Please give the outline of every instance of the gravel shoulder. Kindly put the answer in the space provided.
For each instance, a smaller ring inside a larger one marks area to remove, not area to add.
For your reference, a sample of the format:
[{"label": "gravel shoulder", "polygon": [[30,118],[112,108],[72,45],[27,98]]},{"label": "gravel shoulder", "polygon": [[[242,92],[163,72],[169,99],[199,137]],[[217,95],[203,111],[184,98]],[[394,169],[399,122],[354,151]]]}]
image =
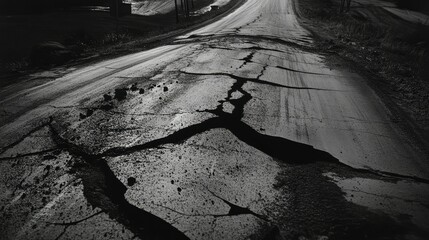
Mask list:
[{"label": "gravel shoulder", "polygon": [[[423,24],[407,21],[385,9],[387,5],[390,10],[401,12],[401,8],[396,8],[394,3],[383,1],[370,2],[361,0],[353,1],[349,12],[339,13],[339,1],[333,0],[300,0],[294,2],[296,10],[300,17],[301,24],[311,31],[315,38],[315,45],[326,57],[327,62],[334,68],[349,68],[366,77],[369,84],[377,93],[382,100],[388,107],[391,112],[391,118],[402,125],[411,138],[419,144],[418,149],[428,149],[429,129],[429,92],[428,69],[429,57],[428,53],[429,43],[429,27]],[[415,13],[420,16],[425,14]]]}]

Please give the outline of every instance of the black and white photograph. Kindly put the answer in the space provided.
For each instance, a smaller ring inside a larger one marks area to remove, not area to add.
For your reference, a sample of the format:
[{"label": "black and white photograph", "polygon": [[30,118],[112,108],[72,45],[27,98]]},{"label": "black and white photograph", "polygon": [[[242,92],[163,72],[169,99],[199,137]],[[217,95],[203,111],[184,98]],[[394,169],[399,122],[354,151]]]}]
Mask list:
[{"label": "black and white photograph", "polygon": [[0,0],[0,240],[182,240],[429,240],[429,0]]}]

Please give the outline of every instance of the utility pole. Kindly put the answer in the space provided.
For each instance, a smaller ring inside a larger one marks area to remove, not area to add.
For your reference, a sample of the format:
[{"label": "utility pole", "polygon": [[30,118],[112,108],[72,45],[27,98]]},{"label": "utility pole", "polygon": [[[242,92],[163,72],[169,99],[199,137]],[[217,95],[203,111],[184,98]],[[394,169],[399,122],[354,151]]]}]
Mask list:
[{"label": "utility pole", "polygon": [[175,1],[175,7],[176,19],[176,23],[179,23],[179,18],[178,9],[177,0],[173,0]]},{"label": "utility pole", "polygon": [[118,34],[119,16],[119,3],[118,1],[120,0],[115,0],[116,8],[116,34]]},{"label": "utility pole", "polygon": [[183,4],[184,12],[183,12],[186,19],[187,17],[187,7],[186,0],[183,0]]},{"label": "utility pole", "polygon": [[188,18],[189,16],[190,11],[189,6],[189,1],[188,0],[184,0],[186,1],[186,5],[187,13],[186,14]]}]

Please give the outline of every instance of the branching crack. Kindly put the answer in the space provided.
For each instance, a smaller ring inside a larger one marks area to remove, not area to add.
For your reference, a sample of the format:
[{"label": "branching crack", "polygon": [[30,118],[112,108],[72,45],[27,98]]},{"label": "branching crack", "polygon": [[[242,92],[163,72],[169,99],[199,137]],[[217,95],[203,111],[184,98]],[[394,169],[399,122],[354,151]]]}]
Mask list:
[{"label": "branching crack", "polygon": [[189,239],[184,234],[162,219],[152,214],[129,203],[126,199],[124,195],[127,189],[123,183],[117,178],[101,155],[92,154],[84,151],[82,147],[69,142],[60,136],[52,124],[50,126],[52,130],[54,140],[58,145],[75,157],[85,161],[79,169],[84,187],[84,195],[91,204],[96,207],[109,214],[110,217],[115,219],[131,230],[133,233],[142,238],[161,239]]},{"label": "branching crack", "polygon": [[243,48],[241,49],[255,50],[266,51],[270,51],[282,53],[289,53],[289,52],[276,49],[271,48],[267,48],[258,46],[251,46],[253,47]]},{"label": "branching crack", "polygon": [[0,151],[0,154],[2,154],[8,150],[8,149],[12,148],[17,145],[21,142],[26,138],[36,132],[50,125],[53,119],[51,118],[49,118],[49,119],[47,122],[43,123],[29,131],[29,132],[25,134],[20,138],[14,142],[8,145],[3,147]]},{"label": "branching crack", "polygon": [[[334,91],[334,90],[304,87],[288,86],[261,80],[260,79],[268,66],[265,66],[256,78],[239,77],[228,73],[193,73],[182,71],[182,73],[196,75],[209,75],[226,76],[236,80],[228,91],[226,99],[219,101],[217,108],[198,111],[211,113],[216,116],[199,123],[181,129],[167,136],[144,143],[128,147],[115,147],[98,154],[94,154],[82,147],[68,141],[61,136],[52,124],[52,119],[48,122],[31,131],[24,138],[34,132],[46,126],[51,128],[52,136],[58,147],[67,151],[77,159],[83,160],[83,164],[78,166],[84,188],[84,195],[90,204],[101,209],[99,213],[106,212],[111,217],[131,230],[136,236],[144,238],[167,239],[189,239],[186,235],[164,220],[152,214],[129,203],[124,195],[127,189],[125,185],[117,178],[105,160],[106,157],[124,156],[147,149],[158,148],[166,144],[178,144],[198,134],[217,128],[226,129],[243,142],[263,152],[276,160],[290,164],[305,164],[319,162],[344,168],[351,171],[385,177],[412,179],[419,182],[429,183],[428,180],[391,173],[362,169],[353,168],[341,162],[328,153],[314,148],[313,146],[289,140],[281,137],[266,135],[257,131],[242,121],[245,105],[252,99],[252,95],[243,88],[244,84],[250,82],[285,88],[303,90],[315,90]],[[247,208],[236,205],[207,189],[211,194],[229,206],[229,213],[214,215],[200,215],[215,217],[234,216],[246,214],[252,215],[261,219],[268,221],[266,217],[256,213]],[[64,231],[56,238],[58,239],[65,233],[68,227],[85,220],[85,219],[70,223],[61,223],[55,224],[65,226]],[[223,103],[229,103],[234,106],[232,113],[224,112]],[[163,207],[185,216],[200,216],[183,213],[168,207]],[[242,60],[251,61],[253,55],[251,54]],[[240,93],[240,98],[233,98],[233,93]],[[17,145],[18,141],[8,146]]]},{"label": "branching crack", "polygon": [[87,220],[92,218],[102,213],[103,213],[102,209],[101,211],[99,211],[93,214],[82,219],[71,222],[64,222],[60,223],[52,222],[46,222],[53,225],[67,226],[76,225]]},{"label": "branching crack", "polygon": [[348,191],[357,193],[361,193],[374,196],[377,197],[388,199],[395,199],[400,200],[406,202],[417,203],[423,205],[426,203],[416,200],[408,199],[400,197],[390,195],[378,194],[365,191],[362,190],[350,189],[345,190]]},{"label": "branching crack", "polygon": [[55,239],[55,240],[59,240],[66,232],[69,226],[65,226],[62,231]]},{"label": "branching crack", "polygon": [[257,80],[260,80],[261,76],[262,77],[268,66],[269,65],[264,65],[263,69],[261,71],[257,77]]},{"label": "branching crack", "polygon": [[[216,128],[226,128],[239,139],[276,159],[292,163],[302,164],[308,162],[320,161],[339,162],[331,156],[308,145],[298,143],[285,139],[261,134],[240,120],[244,114],[244,107],[252,98],[251,94],[244,90],[243,86],[246,82],[255,80],[231,76],[236,80],[228,92],[226,99],[220,102],[215,110],[205,110],[217,116],[197,124],[189,126],[164,137],[142,144],[129,147],[118,147],[109,149],[100,154],[92,154],[83,147],[73,144],[60,136],[53,125],[49,124],[52,131],[53,138],[57,145],[85,162],[84,166],[80,167],[80,172],[84,186],[84,195],[92,205],[98,207],[109,214],[114,219],[128,227],[132,232],[139,236],[167,239],[188,239],[184,234],[160,218],[144,210],[131,205],[125,198],[126,187],[116,177],[104,159],[106,157],[122,156],[146,149],[155,148],[168,143],[177,144],[197,134]],[[262,219],[266,218],[250,210],[234,204],[210,192],[216,197],[220,199],[230,207],[229,213],[222,215],[211,215],[215,217],[250,214]],[[223,105],[227,101],[234,106],[233,113],[227,113],[223,111]],[[232,95],[235,91],[241,93],[241,97],[237,99],[232,99]],[[290,158],[297,155],[303,156],[299,160]],[[289,151],[278,151],[285,148]]]},{"label": "branching crack", "polygon": [[117,114],[129,116],[146,116],[150,115],[155,116],[170,116],[182,114],[192,114],[196,112],[186,111],[168,112],[164,113],[148,112],[132,113],[128,113],[117,111],[107,111],[113,114]]},{"label": "branching crack", "polygon": [[268,221],[266,217],[260,214],[258,214],[252,211],[248,208],[245,208],[232,203],[229,201],[219,196],[207,188],[206,188],[208,192],[209,192],[215,197],[219,199],[229,206],[230,208],[228,213],[227,214],[219,215],[212,215],[216,217],[228,216],[247,215],[252,215],[263,220]]},{"label": "branching crack", "polygon": [[316,52],[316,48],[310,46],[309,47],[307,42],[303,45],[297,43],[292,41],[290,41],[280,38],[264,35],[248,35],[240,34],[236,32],[233,33],[217,34],[206,34],[202,35],[194,34],[183,40],[182,41],[189,43],[195,42],[210,41],[216,39],[232,38],[236,39],[239,38],[253,40],[265,41],[270,42],[274,42],[283,45],[289,46],[308,52]]},{"label": "branching crack", "polygon": [[311,72],[298,70],[294,69],[281,66],[274,66],[277,68],[289,71],[294,72],[305,74],[317,75],[324,76],[336,76],[334,75],[327,74],[321,73]]},{"label": "branching crack", "polygon": [[[125,185],[117,178],[105,160],[106,157],[124,156],[147,149],[156,148],[166,144],[178,144],[198,134],[217,128],[226,129],[243,142],[263,152],[276,160],[292,164],[305,164],[319,162],[330,164],[352,171],[384,177],[388,176],[394,178],[411,179],[418,182],[429,183],[429,180],[415,177],[367,169],[361,169],[353,168],[341,162],[328,153],[314,148],[313,146],[289,140],[281,137],[266,135],[257,131],[242,121],[245,105],[252,99],[252,95],[243,89],[244,84],[251,82],[277,87],[301,90],[312,90],[337,91],[328,89],[290,86],[260,80],[268,66],[265,66],[256,78],[246,78],[227,73],[195,73],[180,71],[185,74],[198,75],[226,76],[236,80],[228,91],[226,99],[219,101],[217,108],[202,110],[215,115],[214,117],[179,130],[167,136],[144,143],[128,147],[117,147],[111,148],[99,154],[94,154],[83,147],[70,142],[61,136],[53,124],[52,118],[29,132],[20,139],[1,149],[0,154],[14,146],[33,133],[47,126],[51,127],[52,137],[58,147],[69,152],[73,157],[84,162],[78,166],[84,187],[84,195],[90,204],[102,210],[81,220],[65,223],[50,223],[55,225],[66,226],[56,239],[61,238],[69,226],[75,225],[104,212],[128,228],[138,237],[160,239],[189,239],[186,235],[164,220],[152,214],[129,203],[124,195],[127,189]],[[192,215],[180,212],[171,208],[163,207],[182,215],[189,216],[211,216],[215,218],[220,217],[248,214],[267,221],[266,217],[256,213],[247,208],[236,205],[207,189],[212,195],[228,205],[230,209],[227,214],[209,215]],[[234,34],[234,37],[240,37],[248,39],[256,39],[270,41],[292,46],[309,51],[311,48],[281,39],[264,36],[251,36]],[[224,112],[223,103],[231,103],[234,107],[232,113]],[[251,61],[254,53],[253,52],[244,58],[245,64]],[[131,66],[135,66],[138,62],[121,68],[113,72],[118,72]],[[236,91],[242,95],[238,98],[233,100],[233,95]],[[216,35],[216,37],[230,37],[227,35]],[[188,38],[199,38],[198,36],[192,35]],[[291,69],[285,69],[289,71],[299,71]]]},{"label": "branching crack", "polygon": [[429,179],[425,179],[420,177],[414,176],[405,175],[401,174],[395,173],[379,170],[372,169],[368,168],[356,168],[343,164],[346,166],[352,170],[352,171],[359,172],[367,174],[375,175],[381,177],[386,177],[394,179],[401,179],[410,180],[416,182],[422,183],[429,184]]},{"label": "branching crack", "polygon": [[252,62],[252,59],[255,53],[256,52],[252,52],[247,55],[247,56],[242,59],[239,59],[243,61],[244,61],[242,65],[239,66],[239,69],[245,66],[247,63]]},{"label": "branching crack", "polygon": [[227,76],[236,80],[239,80],[248,82],[252,82],[261,84],[268,85],[276,87],[280,87],[289,89],[304,90],[310,90],[331,91],[339,91],[337,90],[327,89],[321,88],[301,87],[294,86],[290,86],[276,83],[257,79],[258,78],[247,78],[241,77],[228,73],[196,73],[184,71],[181,71],[181,73],[192,75],[196,75],[203,76],[207,75],[218,76]]},{"label": "branching crack", "polygon": [[[251,95],[243,89],[244,84],[248,82],[255,82],[255,79],[244,78],[235,76],[231,74],[219,73],[221,74],[195,74],[198,75],[223,75],[228,76],[236,80],[228,91],[227,96],[224,100],[219,101],[219,105],[214,109],[207,109],[202,111],[211,113],[217,116],[200,123],[183,128],[165,137],[161,138],[142,144],[129,147],[118,147],[107,150],[99,155],[99,157],[112,157],[126,155],[147,149],[158,147],[165,144],[178,144],[198,134],[217,128],[223,128],[228,130],[239,139],[249,145],[261,151],[277,160],[291,164],[304,164],[316,162],[322,162],[334,164],[339,167],[343,167],[351,171],[374,175],[385,178],[386,177],[406,179],[410,179],[418,182],[429,183],[429,180],[420,178],[413,176],[409,176],[363,168],[354,168],[341,162],[328,153],[314,148],[313,146],[292,141],[284,138],[262,134],[252,128],[241,120],[244,114],[244,106],[252,99]],[[234,106],[232,113],[223,112],[223,104],[227,102]],[[237,99],[232,99],[233,92],[239,92],[242,96]]]},{"label": "branching crack", "polygon": [[[264,64],[250,60],[247,60],[246,62],[242,64],[239,68],[240,68],[250,62],[256,64],[260,65],[264,65],[264,69],[266,69],[268,67],[276,68],[292,72],[300,73],[305,74],[315,75],[324,76],[332,76],[339,77],[336,75],[334,75],[322,73],[313,72],[303,71],[286,67],[275,65],[275,66]],[[268,58],[273,57],[270,54]],[[239,60],[245,60],[243,59],[236,59]]]},{"label": "branching crack", "polygon": [[223,47],[212,45],[208,45],[208,48],[215,49],[227,50],[231,51],[244,50],[269,51],[273,52],[286,53],[294,53],[290,51],[285,51],[277,49],[272,48],[268,48],[259,46],[246,47],[240,48],[234,48]]},{"label": "branching crack", "polygon": [[51,152],[56,150],[59,148],[50,148],[52,149],[48,149],[40,151],[23,154],[21,154],[14,156],[8,157],[4,157],[0,158],[0,161],[13,160],[24,157],[33,156],[35,156]]}]

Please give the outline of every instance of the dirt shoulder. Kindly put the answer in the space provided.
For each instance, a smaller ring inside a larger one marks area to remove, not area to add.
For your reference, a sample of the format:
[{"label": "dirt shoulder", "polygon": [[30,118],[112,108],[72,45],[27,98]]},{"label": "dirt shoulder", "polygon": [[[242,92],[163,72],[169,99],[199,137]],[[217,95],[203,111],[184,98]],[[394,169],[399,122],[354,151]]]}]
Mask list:
[{"label": "dirt shoulder", "polygon": [[302,24],[313,33],[317,48],[325,54],[327,62],[333,66],[347,67],[366,77],[369,83],[389,108],[392,113],[391,117],[394,122],[400,123],[411,137],[421,144],[420,148],[427,149],[429,136],[429,70],[429,26],[404,20],[384,9],[383,7],[361,1],[352,0],[352,4],[349,12],[339,13],[340,0],[295,0],[295,9],[300,18]]}]

